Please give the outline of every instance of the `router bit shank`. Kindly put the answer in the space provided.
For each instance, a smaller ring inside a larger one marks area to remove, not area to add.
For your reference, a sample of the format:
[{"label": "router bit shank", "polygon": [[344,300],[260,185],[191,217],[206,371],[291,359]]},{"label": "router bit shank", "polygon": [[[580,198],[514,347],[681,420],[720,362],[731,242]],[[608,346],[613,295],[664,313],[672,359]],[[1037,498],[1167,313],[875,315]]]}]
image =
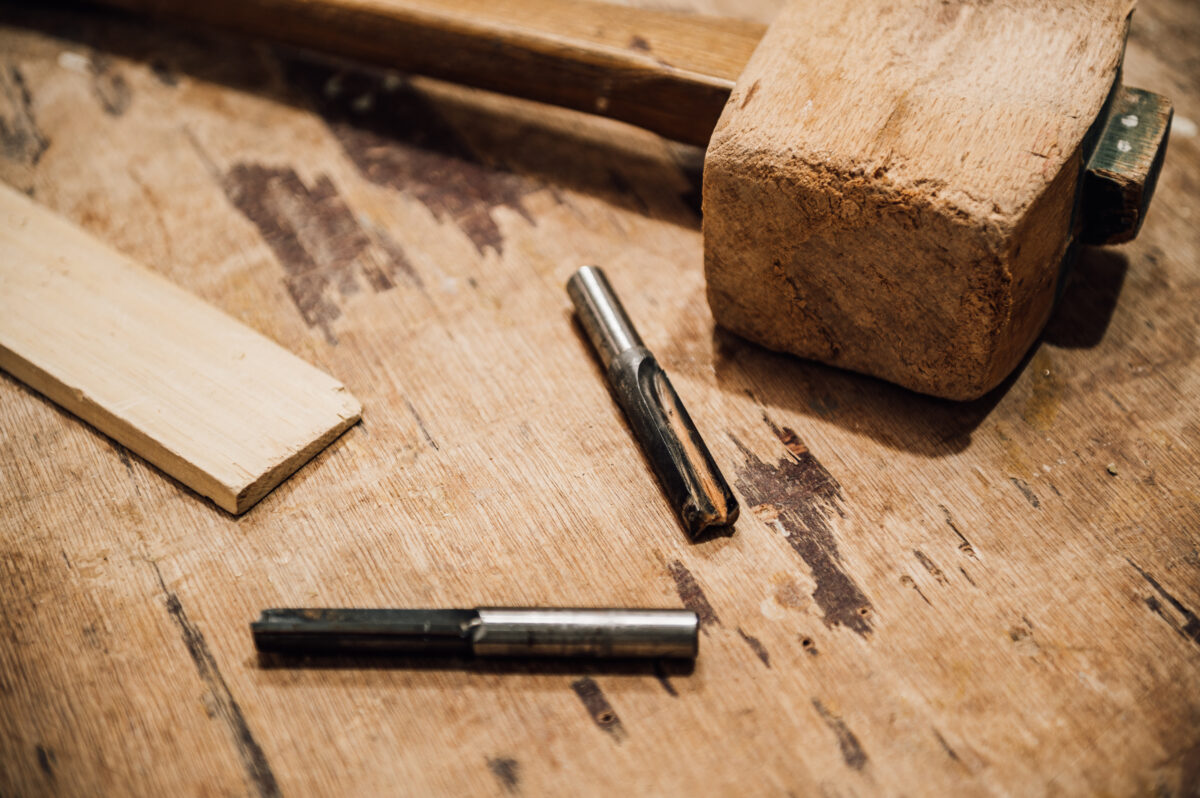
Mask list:
[{"label": "router bit shank", "polygon": [[735,498],[669,380],[651,352],[645,347],[601,270],[588,265],[577,271],[568,282],[567,289],[583,327],[600,358],[613,391],[671,503],[693,541],[709,528],[726,526],[736,522],[739,509]]},{"label": "router bit shank", "polygon": [[688,610],[552,608],[479,608],[466,610],[372,609],[267,609],[251,627],[256,646],[260,651],[298,654],[325,653],[383,653],[446,656],[536,656],[614,658],[694,658],[698,652],[698,615]]}]

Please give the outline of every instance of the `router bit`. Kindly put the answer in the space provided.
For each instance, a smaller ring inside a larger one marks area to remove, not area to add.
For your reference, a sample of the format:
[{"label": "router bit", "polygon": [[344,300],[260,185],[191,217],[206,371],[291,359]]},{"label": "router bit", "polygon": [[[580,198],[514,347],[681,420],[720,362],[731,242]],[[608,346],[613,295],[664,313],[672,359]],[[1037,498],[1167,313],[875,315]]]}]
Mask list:
[{"label": "router bit", "polygon": [[250,628],[259,651],[297,654],[380,653],[444,656],[536,656],[612,658],[695,658],[698,652],[698,616],[694,611],[669,609],[497,608],[462,609],[266,609]]},{"label": "router bit", "polygon": [[607,378],[662,486],[692,540],[697,540],[706,529],[731,525],[737,520],[739,509],[736,500],[670,382],[651,352],[645,347],[603,273],[598,267],[584,266],[568,280],[567,289],[582,325],[606,370]]}]

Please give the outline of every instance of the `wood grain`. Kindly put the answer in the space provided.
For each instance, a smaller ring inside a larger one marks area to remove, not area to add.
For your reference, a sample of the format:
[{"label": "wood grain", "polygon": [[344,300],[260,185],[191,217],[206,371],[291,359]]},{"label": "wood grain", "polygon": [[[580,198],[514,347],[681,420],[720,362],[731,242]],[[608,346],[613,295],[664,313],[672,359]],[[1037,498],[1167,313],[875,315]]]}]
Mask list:
[{"label": "wood grain", "polygon": [[[370,410],[366,419],[239,518],[205,504],[7,376],[0,380],[0,789],[6,795],[748,795],[1188,795],[1200,774],[1200,428],[1197,424],[1200,170],[1200,8],[1186,0],[1143,0],[1130,35],[1125,79],[1176,99],[1176,125],[1155,201],[1137,240],[1119,250],[1086,250],[1030,360],[998,390],[974,403],[947,403],[760,348],[715,327],[706,309],[697,199],[700,153],[607,122],[418,80],[394,80],[307,61],[283,51],[76,10],[8,6],[0,34],[1,118],[0,178],[343,381]],[[690,606],[704,617],[695,670],[350,660],[265,668],[254,656],[248,624],[266,606],[467,606],[485,603]],[[573,321],[562,283],[582,263],[602,264],[744,505],[734,535],[693,546],[685,538]]]},{"label": "wood grain", "polygon": [[242,513],[360,419],[360,406],[341,384],[250,329],[133,262],[12,189],[0,185],[0,367],[229,512]]}]

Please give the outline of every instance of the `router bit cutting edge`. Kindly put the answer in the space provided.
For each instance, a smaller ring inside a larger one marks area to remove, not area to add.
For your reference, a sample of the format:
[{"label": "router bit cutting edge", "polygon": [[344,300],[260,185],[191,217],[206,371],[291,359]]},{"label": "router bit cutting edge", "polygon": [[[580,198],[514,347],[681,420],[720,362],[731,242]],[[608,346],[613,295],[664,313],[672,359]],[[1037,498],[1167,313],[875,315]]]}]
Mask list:
[{"label": "router bit cutting edge", "polygon": [[739,509],[736,499],[669,380],[651,352],[645,347],[600,268],[585,265],[568,280],[567,289],[583,328],[601,360],[614,393],[672,505],[692,540],[701,537],[706,530],[732,525],[738,517]]}]

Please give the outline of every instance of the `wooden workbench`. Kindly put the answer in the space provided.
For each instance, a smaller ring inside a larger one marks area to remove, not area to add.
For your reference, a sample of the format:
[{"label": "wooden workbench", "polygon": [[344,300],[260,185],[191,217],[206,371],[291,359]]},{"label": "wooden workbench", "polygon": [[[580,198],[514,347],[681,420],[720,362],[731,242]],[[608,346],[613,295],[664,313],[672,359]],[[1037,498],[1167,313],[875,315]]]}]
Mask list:
[{"label": "wooden workbench", "polygon": [[[1126,57],[1126,81],[1172,97],[1178,114],[1156,201],[1139,240],[1121,249],[1087,251],[1044,337],[1016,376],[982,401],[957,405],[766,351],[715,328],[704,299],[698,208],[700,152],[615,124],[397,75],[366,75],[278,49],[87,10],[0,6],[0,177],[342,380],[364,403],[364,421],[241,518],[219,509],[0,373],[0,795],[288,795],[1195,794],[1200,788],[1200,310],[1200,7],[1191,0],[1143,0]],[[482,604],[690,606],[703,616],[701,654],[691,672],[680,667],[352,660],[259,662],[247,625],[266,606],[470,606]],[[603,265],[735,486],[744,509],[735,534],[692,546],[681,532],[569,312],[564,280],[582,263]]]}]

